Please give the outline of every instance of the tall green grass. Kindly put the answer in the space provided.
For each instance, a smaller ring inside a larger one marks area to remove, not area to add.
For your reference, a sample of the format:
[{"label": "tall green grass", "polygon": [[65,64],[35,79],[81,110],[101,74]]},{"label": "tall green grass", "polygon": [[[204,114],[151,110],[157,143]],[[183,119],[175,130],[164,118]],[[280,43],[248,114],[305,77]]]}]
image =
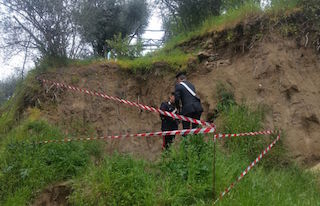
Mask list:
[{"label": "tall green grass", "polygon": [[33,145],[33,142],[36,141],[52,139],[61,139],[64,135],[56,128],[51,126],[47,123],[42,121],[32,121],[26,120],[24,123],[10,131],[0,145],[0,205],[27,205],[36,195],[39,190],[51,183],[68,179],[83,172],[89,161],[91,155],[100,154],[97,151],[99,147],[79,143],[63,144]]},{"label": "tall green grass", "polygon": [[[70,199],[72,205],[213,205],[213,191],[216,196],[232,183],[251,162],[248,158],[244,158],[237,152],[226,152],[220,144],[217,148],[216,161],[216,177],[215,190],[213,190],[213,143],[204,141],[202,136],[195,136],[184,139],[181,144],[165,154],[159,163],[151,163],[135,160],[127,156],[117,156],[105,157],[103,164],[99,166],[93,166],[83,175],[78,176],[74,182],[74,191]],[[294,166],[290,166],[286,168],[277,168],[276,161],[274,169],[265,169],[261,164],[252,169],[244,179],[236,185],[234,189],[220,201],[218,205],[316,205],[320,202],[319,190],[313,174],[301,170]],[[269,158],[268,154],[262,162]]]},{"label": "tall green grass", "polygon": [[148,205],[154,205],[156,196],[156,188],[154,184],[154,178],[147,174],[147,163],[143,161],[135,160],[128,156],[121,156],[116,154],[111,157],[105,157],[100,166],[96,166],[92,165],[85,174],[78,177],[75,182],[74,186],[75,190],[70,199],[73,205]]},{"label": "tall green grass", "polygon": [[160,63],[164,64],[163,67],[164,70],[173,71],[181,71],[186,69],[188,60],[193,55],[191,54],[187,54],[184,52],[178,49],[174,49],[174,50],[167,51],[161,50],[145,56],[131,60],[132,59],[121,59],[116,62],[118,64],[123,68],[134,73],[140,72],[144,73],[148,72],[153,68],[155,63]]}]

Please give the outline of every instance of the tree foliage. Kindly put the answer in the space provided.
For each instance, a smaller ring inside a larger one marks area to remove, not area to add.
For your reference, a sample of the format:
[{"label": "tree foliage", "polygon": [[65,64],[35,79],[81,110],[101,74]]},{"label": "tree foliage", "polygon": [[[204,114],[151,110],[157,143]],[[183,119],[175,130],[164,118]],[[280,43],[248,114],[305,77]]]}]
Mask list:
[{"label": "tree foliage", "polygon": [[250,2],[260,4],[261,0],[158,0],[161,10],[164,24],[164,28],[169,31],[168,33],[174,35],[183,31],[188,31],[196,28],[205,21],[208,17],[213,16],[217,16],[225,12],[230,9],[236,9],[238,8],[247,2]]},{"label": "tree foliage", "polygon": [[122,33],[123,36],[132,35],[140,35],[148,22],[148,8],[146,0],[54,0],[0,0],[0,36],[3,40],[0,46],[5,52],[6,57],[14,56],[19,53],[33,52],[37,56],[46,57],[44,56],[76,58],[89,55],[90,51],[94,50],[96,54],[103,55],[106,50],[109,50],[106,44],[106,39],[112,39],[115,34]]},{"label": "tree foliage", "polygon": [[314,29],[320,30],[320,0],[299,0],[299,4],[303,7],[304,11],[304,12],[307,16],[308,20],[312,20],[314,24]]},{"label": "tree foliage", "polygon": [[[261,2],[261,0],[223,0],[222,3],[222,9],[226,10],[231,9],[236,9],[240,7],[244,4],[249,2],[251,3],[260,4]],[[264,1],[267,3],[268,1],[269,0]]]},{"label": "tree foliage", "polygon": [[120,57],[133,58],[141,56],[142,50],[143,50],[143,46],[141,41],[139,41],[135,44],[131,44],[130,42],[130,38],[129,36],[123,37],[121,33],[117,34],[119,35],[114,35],[114,38],[111,40],[107,40],[107,44],[109,48],[112,48],[112,53],[118,57]]},{"label": "tree foliage", "polygon": [[112,48],[106,44],[106,40],[110,40],[120,33],[121,33],[123,37],[130,35],[134,36],[137,35],[141,35],[145,26],[147,25],[149,13],[148,9],[147,0],[83,0],[78,3],[79,7],[74,15],[77,23],[79,26],[81,35],[84,40],[92,45],[95,53],[102,56]]},{"label": "tree foliage", "polygon": [[221,10],[222,0],[160,0],[157,2],[161,5],[162,16],[166,18],[164,18],[165,26],[169,27],[168,30],[173,29],[172,26],[178,27],[177,30],[187,30],[194,27],[198,25],[208,17],[214,15],[214,16],[219,15]]},{"label": "tree foliage", "polygon": [[84,47],[81,47],[81,42],[77,37],[77,31],[72,19],[72,13],[76,0],[40,0],[2,0],[0,3],[3,9],[1,16],[1,23],[2,35],[4,42],[1,48],[8,49],[14,52],[23,52],[27,46],[28,47],[37,51],[43,56],[75,57],[82,51]]}]

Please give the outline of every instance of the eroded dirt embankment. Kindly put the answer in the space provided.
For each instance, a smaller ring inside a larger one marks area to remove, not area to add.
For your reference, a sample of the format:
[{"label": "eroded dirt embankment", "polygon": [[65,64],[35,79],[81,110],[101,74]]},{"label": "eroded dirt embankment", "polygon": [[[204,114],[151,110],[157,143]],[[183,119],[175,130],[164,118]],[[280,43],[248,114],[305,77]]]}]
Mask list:
[{"label": "eroded dirt embankment", "polygon": [[[281,128],[285,133],[284,141],[290,152],[292,158],[312,166],[320,161],[320,143],[318,135],[320,134],[320,59],[314,50],[306,45],[306,40],[294,38],[284,38],[273,31],[264,27],[260,20],[253,23],[244,23],[245,27],[240,25],[229,31],[224,31],[196,39],[188,44],[181,45],[183,49],[190,52],[199,47],[202,52],[198,60],[190,60],[188,67],[188,78],[196,87],[198,93],[201,97],[205,111],[203,117],[205,121],[208,113],[213,111],[217,104],[216,87],[219,82],[228,84],[233,88],[237,102],[245,101],[252,107],[262,104],[267,105],[270,109],[265,125],[266,129]],[[79,132],[75,135],[87,135],[89,131],[100,136],[110,134],[118,134],[156,131],[160,130],[160,120],[158,115],[143,111],[135,108],[79,93],[73,93],[69,91],[60,91],[53,87],[46,87],[47,101],[41,102],[44,115],[51,121],[57,123],[67,134]],[[173,90],[175,82],[175,74],[168,71],[166,63],[156,63],[151,73],[147,75],[131,75],[121,69],[113,63],[97,63],[89,66],[62,68],[55,73],[45,75],[42,77],[73,85],[99,91],[133,101],[156,107],[166,98],[167,94]],[[161,153],[161,138],[132,138],[117,140],[107,140],[106,147],[108,152],[116,151],[130,153],[152,160],[156,159]]]},{"label": "eroded dirt embankment", "polygon": [[[257,43],[247,54],[234,57],[230,56],[215,62],[204,62],[196,73],[190,75],[190,78],[197,87],[201,94],[208,102],[211,110],[215,103],[215,98],[212,94],[218,81],[226,82],[233,87],[237,101],[240,102],[245,98],[247,104],[254,106],[258,104],[264,104],[270,107],[271,113],[267,118],[266,127],[271,128],[282,128],[285,132],[285,144],[289,149],[290,153],[293,158],[308,164],[312,164],[320,161],[320,143],[319,139],[320,129],[320,107],[319,103],[320,99],[320,59],[312,49],[302,48],[298,49],[295,41],[287,40],[275,35],[270,35]],[[201,73],[206,69],[211,71],[207,73]]]},{"label": "eroded dirt embankment", "polygon": [[[72,92],[48,86],[44,88],[49,101],[44,102],[41,107],[47,119],[59,125],[64,130],[66,134],[72,134],[85,136],[90,134],[90,130],[95,135],[101,136],[143,132],[160,131],[160,120],[159,115],[144,111],[137,108],[105,100],[101,98],[88,96],[82,93]],[[111,95],[152,106],[158,107],[172,89],[174,85],[174,74],[157,76],[152,75],[146,79],[140,78],[133,78],[127,73],[122,71],[118,66],[108,63],[103,63],[82,67],[67,68],[67,75],[62,67],[57,73],[44,75],[43,77],[53,80],[73,85],[98,91]],[[106,152],[112,152],[116,150],[120,152],[131,153],[137,156],[151,160],[155,160],[161,152],[161,148],[162,142],[161,138],[129,138],[127,139],[107,140],[106,147]]]}]

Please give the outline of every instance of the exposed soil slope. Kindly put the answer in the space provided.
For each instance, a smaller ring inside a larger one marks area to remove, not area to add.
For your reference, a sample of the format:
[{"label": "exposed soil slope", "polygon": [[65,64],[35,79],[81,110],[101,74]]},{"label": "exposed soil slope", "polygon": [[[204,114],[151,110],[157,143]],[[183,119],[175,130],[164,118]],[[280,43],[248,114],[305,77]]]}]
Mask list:
[{"label": "exposed soil slope", "polygon": [[[66,131],[66,134],[72,134],[76,131],[84,136],[86,135],[87,131],[92,130],[99,136],[155,131],[160,131],[160,119],[158,115],[125,105],[120,104],[97,97],[93,97],[80,93],[76,93],[68,91],[62,91],[53,87],[47,87],[46,90],[49,101],[44,103],[41,107],[49,120],[57,124]],[[174,85],[174,75],[164,76],[158,76],[152,75],[146,80],[133,78],[113,64],[97,64],[86,67],[78,68],[68,68],[68,74],[63,73],[63,67],[59,73],[42,76],[46,78],[75,85],[81,87],[99,91],[107,94],[142,103],[151,106],[158,107],[161,102]],[[154,161],[161,152],[161,146],[162,142],[161,138],[144,138],[140,139],[134,138],[127,139],[107,140],[106,149],[109,153],[115,151],[130,153]],[[80,81],[75,83],[75,79]],[[54,106],[51,102],[55,102]]]},{"label": "exposed soil slope", "polygon": [[[320,143],[318,135],[320,134],[320,73],[320,60],[313,48],[303,46],[305,40],[294,38],[285,38],[269,29],[264,28],[261,19],[250,23],[246,22],[244,27],[239,25],[232,29],[233,33],[224,31],[193,40],[180,46],[187,51],[192,51],[199,47],[203,52],[198,56],[199,60],[195,61],[189,60],[188,78],[196,86],[198,93],[201,97],[205,111],[203,116],[204,120],[214,109],[217,103],[216,90],[216,85],[220,82],[229,84],[234,89],[236,100],[241,103],[244,99],[248,105],[255,106],[262,104],[267,105],[271,110],[266,123],[266,129],[280,128],[284,130],[286,137],[284,141],[289,150],[292,157],[300,162],[312,165],[320,161]],[[91,130],[99,136],[110,134],[118,134],[154,131],[160,131],[160,120],[158,115],[102,99],[68,91],[63,92],[53,87],[46,87],[47,97],[46,101],[41,103],[41,107],[46,117],[51,121],[56,123],[68,133],[76,131],[82,135]],[[44,78],[99,91],[126,99],[157,107],[165,100],[168,93],[173,90],[175,82],[174,74],[165,69],[166,64],[156,63],[152,72],[147,75],[132,75],[120,69],[115,63],[97,63],[89,66],[62,68],[56,73],[43,75]],[[108,152],[116,151],[130,153],[152,160],[156,159],[161,153],[161,138],[132,139],[108,140],[106,146]]]},{"label": "exposed soil slope", "polygon": [[[320,114],[320,84],[318,80],[320,79],[320,60],[313,50],[302,48],[298,49],[295,41],[286,40],[275,35],[269,35],[254,46],[247,54],[234,57],[230,56],[221,60],[212,63],[204,62],[198,72],[191,75],[190,78],[195,85],[211,106],[215,105],[214,97],[211,96],[214,90],[216,82],[220,81],[229,83],[234,89],[236,98],[239,103],[244,98],[249,105],[265,104],[271,108],[272,115],[267,118],[269,120],[265,127],[274,128],[280,128],[284,130],[286,135],[285,142],[288,147],[293,158],[309,163],[320,161],[320,144],[319,140],[320,126],[319,122]],[[203,73],[204,70],[212,70],[207,73]]]}]

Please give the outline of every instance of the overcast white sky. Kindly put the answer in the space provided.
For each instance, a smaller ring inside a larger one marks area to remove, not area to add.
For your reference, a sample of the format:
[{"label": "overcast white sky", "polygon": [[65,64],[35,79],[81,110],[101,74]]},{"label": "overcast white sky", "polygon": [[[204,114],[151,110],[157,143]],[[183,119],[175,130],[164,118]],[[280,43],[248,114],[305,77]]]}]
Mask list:
[{"label": "overcast white sky", "polygon": [[[0,55],[0,80],[2,80],[14,74],[17,70],[17,68],[21,68],[23,63],[23,59],[24,59],[23,55],[19,55],[14,57],[10,61],[3,59]],[[156,12],[152,12],[149,22],[149,24],[146,30],[161,30],[162,28],[162,22],[158,11]],[[150,39],[161,39],[164,34],[164,32],[146,32],[143,36],[143,38]],[[27,67],[32,68],[33,64],[31,60],[30,60]],[[265,0],[264,2],[263,0],[263,6],[267,1],[269,0]]]}]

